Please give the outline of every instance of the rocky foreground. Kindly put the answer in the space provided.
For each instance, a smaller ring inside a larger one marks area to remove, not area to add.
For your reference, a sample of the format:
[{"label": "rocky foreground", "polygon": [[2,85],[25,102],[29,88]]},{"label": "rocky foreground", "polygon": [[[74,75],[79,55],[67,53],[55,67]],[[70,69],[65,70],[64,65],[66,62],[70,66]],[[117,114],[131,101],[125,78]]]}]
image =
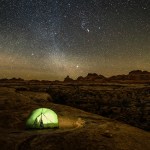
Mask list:
[{"label": "rocky foreground", "polygon": [[52,97],[52,102],[67,105],[85,110],[86,111],[101,115],[107,117],[115,119],[149,131],[150,129],[150,85],[148,84],[120,84],[116,83],[116,84],[112,83],[100,84],[93,83],[87,84],[83,84],[67,83],[69,84],[56,85],[52,85],[50,86],[48,91],[49,93]]},{"label": "rocky foreground", "polygon": [[[150,136],[149,132],[115,121],[101,116],[90,113],[85,112],[71,107],[57,104],[50,103],[51,97],[47,93],[28,90],[25,91],[26,88],[19,88],[20,90],[15,86],[8,86],[6,87],[0,87],[0,125],[0,142],[1,150],[7,149],[14,150],[12,149],[27,150],[33,149],[36,150],[44,150],[48,149],[55,150],[63,149],[68,150],[80,150],[78,149],[87,150],[93,150],[97,149],[104,150],[150,150]],[[40,107],[47,107],[52,109],[58,114],[59,120],[59,129],[34,130],[25,130],[25,124],[26,118],[33,109],[39,108]]]}]

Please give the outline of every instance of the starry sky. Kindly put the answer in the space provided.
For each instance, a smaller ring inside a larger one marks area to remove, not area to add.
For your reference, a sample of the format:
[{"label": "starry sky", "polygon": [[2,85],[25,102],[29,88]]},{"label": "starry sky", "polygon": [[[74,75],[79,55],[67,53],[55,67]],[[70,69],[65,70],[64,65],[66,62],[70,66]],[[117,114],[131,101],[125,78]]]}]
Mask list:
[{"label": "starry sky", "polygon": [[105,76],[109,76],[119,74],[126,74],[132,70],[138,69],[150,71],[150,0],[63,0],[0,0],[0,78],[5,78],[20,77],[26,79],[53,80],[62,80],[68,75],[74,79],[81,75],[85,76],[89,73],[94,73],[101,74]]}]

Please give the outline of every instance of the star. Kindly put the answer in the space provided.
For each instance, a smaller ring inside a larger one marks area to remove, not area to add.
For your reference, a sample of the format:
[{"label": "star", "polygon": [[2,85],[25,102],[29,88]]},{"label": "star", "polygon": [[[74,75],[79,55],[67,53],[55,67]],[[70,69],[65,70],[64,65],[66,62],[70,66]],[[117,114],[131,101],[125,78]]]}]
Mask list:
[{"label": "star", "polygon": [[90,31],[87,27],[87,32],[91,32]]}]

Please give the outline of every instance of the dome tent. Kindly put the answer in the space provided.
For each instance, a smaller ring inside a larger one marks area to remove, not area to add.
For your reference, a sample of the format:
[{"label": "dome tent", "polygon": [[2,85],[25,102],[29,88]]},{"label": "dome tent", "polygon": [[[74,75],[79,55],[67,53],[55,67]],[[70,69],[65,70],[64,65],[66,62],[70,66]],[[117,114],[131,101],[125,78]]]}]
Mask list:
[{"label": "dome tent", "polygon": [[32,111],[28,118],[26,122],[26,127],[29,128],[37,129],[50,128],[55,128],[59,126],[58,122],[58,118],[56,113],[52,110],[47,108],[37,108],[39,109],[34,109],[36,110]]}]

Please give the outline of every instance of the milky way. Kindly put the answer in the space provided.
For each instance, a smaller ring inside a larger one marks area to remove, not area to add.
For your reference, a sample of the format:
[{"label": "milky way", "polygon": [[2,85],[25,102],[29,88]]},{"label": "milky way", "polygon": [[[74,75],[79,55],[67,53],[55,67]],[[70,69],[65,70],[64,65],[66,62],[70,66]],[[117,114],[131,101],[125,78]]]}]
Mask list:
[{"label": "milky way", "polygon": [[125,74],[132,70],[136,69],[149,70],[150,66],[150,4],[149,0],[70,0],[63,1],[59,0],[0,0],[0,78],[20,77],[26,79],[62,80],[65,76],[70,75],[70,77],[75,78],[80,75],[85,76],[88,72],[102,74],[106,76],[109,76],[117,74]]}]

